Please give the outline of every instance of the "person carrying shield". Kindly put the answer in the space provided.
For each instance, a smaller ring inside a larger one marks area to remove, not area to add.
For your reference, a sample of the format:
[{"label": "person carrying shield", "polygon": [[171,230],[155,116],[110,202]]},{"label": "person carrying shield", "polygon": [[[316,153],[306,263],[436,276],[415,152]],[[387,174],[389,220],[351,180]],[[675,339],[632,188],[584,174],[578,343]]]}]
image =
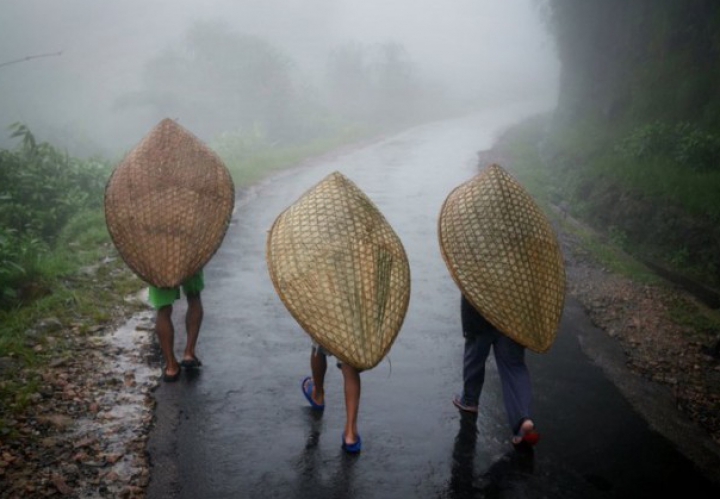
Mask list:
[{"label": "person carrying shield", "polygon": [[525,347],[503,334],[484,318],[466,298],[461,296],[461,316],[463,335],[465,339],[463,370],[463,391],[453,397],[453,404],[460,410],[471,413],[478,413],[478,406],[485,378],[485,365],[492,347],[502,386],[504,403],[508,419],[513,433],[512,442],[515,446],[526,444],[535,445],[539,439],[539,434],[531,417],[532,387],[530,374],[525,361]]},{"label": "person carrying shield", "polygon": [[511,442],[518,448],[532,447],[540,440],[531,413],[532,392],[531,379],[525,360],[525,349],[545,353],[555,341],[564,304],[565,290],[564,260],[555,234],[548,220],[521,185],[498,165],[492,164],[468,181],[455,188],[447,197],[440,212],[438,231],[441,253],[451,275],[461,291],[461,319],[465,339],[463,365],[463,391],[453,398],[454,405],[463,412],[477,413],[485,376],[485,366],[489,353],[493,349],[502,386],[504,403],[512,435]]},{"label": "person carrying shield", "polygon": [[[234,184],[229,171],[218,155],[194,135],[173,120],[165,118],[148,132],[115,168],[107,183],[105,193],[105,214],[108,231],[119,254],[131,270],[149,285],[149,303],[156,311],[156,334],[164,359],[161,378],[167,382],[178,381],[181,366],[192,370],[202,365],[195,352],[204,312],[201,296],[204,285],[203,269],[221,245],[229,226],[235,202]],[[173,303],[180,298],[181,289],[186,296],[188,306],[186,316],[187,341],[182,359],[178,362],[174,353],[174,328],[172,320]]]},{"label": "person carrying shield", "polygon": [[[358,431],[357,422],[360,402],[361,388],[360,371],[351,365],[338,361],[337,366],[341,369],[344,381],[344,392],[346,412],[346,422],[342,437],[342,449],[351,454],[360,453],[362,446],[362,441]],[[311,351],[310,363],[312,376],[304,378],[301,387],[306,399],[314,410],[322,411],[325,407],[324,400],[324,382],[327,369],[327,356],[331,354],[319,345],[313,344]]]},{"label": "person carrying shield", "polygon": [[410,272],[408,260],[400,239],[372,201],[351,181],[339,172],[333,172],[303,195],[277,217],[268,235],[266,259],[270,276],[278,296],[291,314],[313,341],[310,362],[312,375],[304,378],[301,385],[304,396],[314,410],[323,411],[326,404],[324,386],[328,354],[336,358],[344,378],[346,421],[342,436],[342,450],[355,455],[361,451],[362,443],[357,426],[361,390],[360,373],[373,368],[387,355],[400,329],[408,307],[410,291]]}]

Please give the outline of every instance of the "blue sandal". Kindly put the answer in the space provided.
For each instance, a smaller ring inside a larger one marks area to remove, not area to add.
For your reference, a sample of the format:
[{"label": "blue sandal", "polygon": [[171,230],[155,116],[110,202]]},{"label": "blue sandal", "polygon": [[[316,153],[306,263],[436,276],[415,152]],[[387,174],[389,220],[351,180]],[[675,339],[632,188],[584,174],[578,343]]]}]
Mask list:
[{"label": "blue sandal", "polygon": [[311,406],[315,410],[324,410],[325,407],[324,404],[319,404],[314,401],[312,397],[313,387],[313,382],[312,377],[308,377],[304,378],[301,384],[301,388],[305,397]]},{"label": "blue sandal", "polygon": [[361,452],[362,442],[359,434],[357,437],[357,441],[351,444],[346,443],[345,439],[345,435],[343,433],[342,438],[342,449],[346,452],[350,454],[356,454]]}]

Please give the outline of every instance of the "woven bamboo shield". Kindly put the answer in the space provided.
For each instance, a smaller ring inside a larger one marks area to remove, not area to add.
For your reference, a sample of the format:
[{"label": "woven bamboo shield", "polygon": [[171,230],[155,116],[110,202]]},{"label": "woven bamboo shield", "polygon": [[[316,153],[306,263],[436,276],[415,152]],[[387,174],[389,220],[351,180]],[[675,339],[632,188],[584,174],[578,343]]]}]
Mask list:
[{"label": "woven bamboo shield", "polygon": [[126,264],[143,280],[157,287],[175,287],[204,267],[218,249],[226,233],[234,206],[234,185],[229,172],[219,157],[195,136],[170,119],[164,119],[128,154],[116,168],[107,183],[105,193],[105,213],[108,230],[115,245]]},{"label": "woven bamboo shield", "polygon": [[555,341],[565,299],[565,276],[564,261],[555,232],[546,217],[523,187],[499,165],[493,164],[468,181],[455,188],[445,200],[439,216],[438,229],[441,252],[452,277],[466,298],[499,330],[517,342],[538,353],[545,353]]},{"label": "woven bamboo shield", "polygon": [[276,291],[288,310],[306,332],[319,344],[340,360],[360,370],[370,369],[377,365],[388,353],[403,323],[408,306],[410,293],[410,269],[405,251],[398,236],[371,200],[350,180],[338,172],[334,172],[308,191],[277,217],[268,235],[266,256],[270,276]]}]

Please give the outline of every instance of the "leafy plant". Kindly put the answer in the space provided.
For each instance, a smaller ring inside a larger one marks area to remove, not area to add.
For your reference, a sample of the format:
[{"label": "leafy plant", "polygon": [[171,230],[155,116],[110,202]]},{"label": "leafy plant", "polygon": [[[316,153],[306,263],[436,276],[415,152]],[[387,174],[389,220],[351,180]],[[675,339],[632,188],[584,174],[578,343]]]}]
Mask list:
[{"label": "leafy plant", "polygon": [[677,250],[672,254],[668,257],[668,261],[672,264],[676,266],[687,266],[691,260],[689,251],[687,247],[682,247]]},{"label": "leafy plant", "polygon": [[611,225],[608,230],[608,236],[611,243],[620,248],[624,249],[628,247],[628,237],[625,231],[615,225]]},{"label": "leafy plant", "polygon": [[622,156],[629,159],[647,159],[665,156],[682,166],[697,171],[703,171],[720,170],[720,137],[714,134],[702,130],[696,125],[686,122],[680,122],[672,125],[659,121],[655,121],[635,128],[617,144],[615,150]]},{"label": "leafy plant", "polygon": [[21,138],[20,147],[15,150],[0,150],[0,226],[13,229],[19,234],[28,234],[50,244],[71,216],[84,208],[101,206],[104,186],[109,170],[107,165],[99,161],[83,161],[69,157],[47,143],[38,143],[29,129],[24,125],[17,123],[11,126],[13,138]]},{"label": "leafy plant", "polygon": [[0,226],[0,307],[4,302],[8,302],[17,298],[17,288],[24,282],[32,278],[36,274],[39,260],[41,256],[47,253],[47,245],[39,239],[31,236],[19,234],[15,229]]},{"label": "leafy plant", "polygon": [[15,150],[0,150],[0,300],[5,308],[16,299],[22,301],[19,290],[30,287],[47,269],[46,262],[59,234],[70,219],[79,212],[90,209],[98,210],[102,205],[105,184],[109,171],[108,165],[98,160],[80,160],[72,158],[46,143],[40,143],[25,125],[17,123],[10,127],[12,131],[11,137],[21,139]]}]

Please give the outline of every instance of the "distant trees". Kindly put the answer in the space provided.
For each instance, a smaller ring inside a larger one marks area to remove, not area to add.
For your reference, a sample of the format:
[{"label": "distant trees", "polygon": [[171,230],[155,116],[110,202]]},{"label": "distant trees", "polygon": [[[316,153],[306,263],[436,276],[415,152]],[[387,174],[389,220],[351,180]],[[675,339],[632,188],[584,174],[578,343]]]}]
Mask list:
[{"label": "distant trees", "polygon": [[345,116],[357,120],[378,122],[387,124],[405,122],[417,117],[421,109],[419,98],[422,92],[422,85],[415,66],[404,46],[396,42],[389,42],[377,45],[365,45],[350,42],[338,47],[329,55],[327,67],[327,80],[330,106]]},{"label": "distant trees", "polygon": [[428,116],[428,109],[437,109],[437,102],[423,96],[429,86],[423,82],[415,65],[404,46],[396,42],[369,45],[356,43],[346,43],[331,50],[326,63],[325,78],[315,78],[315,88],[303,79],[293,60],[278,47],[259,37],[235,32],[223,24],[199,22],[188,31],[181,44],[169,48],[145,64],[141,88],[118,99],[115,104],[118,109],[142,109],[149,120],[148,127],[165,117],[177,119],[206,140],[230,133],[242,139],[245,135],[255,144],[264,143],[306,141],[327,133],[329,129],[351,122],[377,126],[408,124]]},{"label": "distant trees", "polygon": [[116,103],[119,107],[132,106],[144,106],[151,109],[156,121],[164,117],[177,118],[189,128],[204,136],[212,136],[227,130],[262,128],[271,136],[283,136],[297,117],[291,115],[292,105],[296,98],[296,90],[292,77],[292,61],[273,45],[255,36],[237,33],[220,24],[201,22],[191,28],[180,46],[170,48],[146,64],[143,76],[143,88],[122,97]]}]

